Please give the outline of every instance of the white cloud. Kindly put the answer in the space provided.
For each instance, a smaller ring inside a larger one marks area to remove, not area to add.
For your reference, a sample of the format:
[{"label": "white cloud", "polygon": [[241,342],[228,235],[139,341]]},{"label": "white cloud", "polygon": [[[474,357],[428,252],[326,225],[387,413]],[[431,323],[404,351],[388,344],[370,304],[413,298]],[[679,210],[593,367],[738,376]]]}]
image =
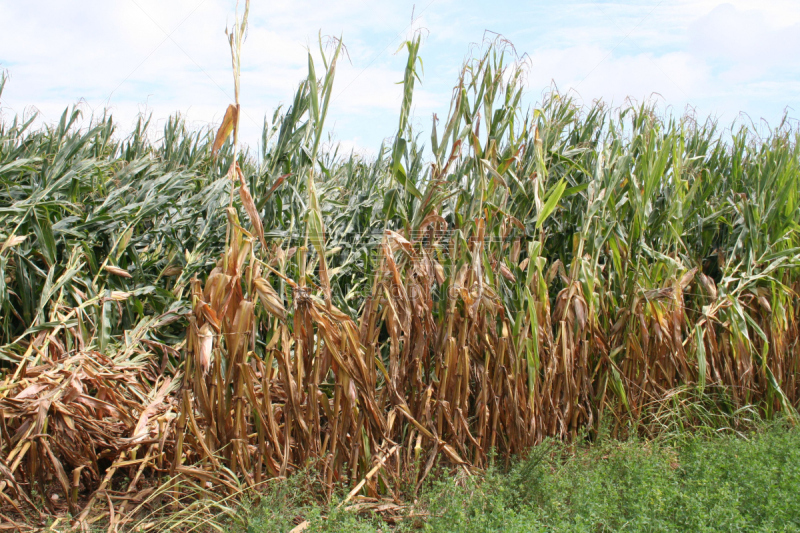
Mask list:
[{"label": "white cloud", "polygon": [[552,80],[561,91],[575,91],[587,103],[599,98],[619,104],[628,97],[640,99],[659,93],[667,102],[679,102],[689,99],[689,95],[702,91],[708,86],[708,72],[704,63],[684,52],[674,52],[658,56],[650,53],[641,53],[634,55],[615,56],[611,51],[591,46],[580,46],[564,49],[550,49],[540,50],[530,56],[530,71],[528,75],[528,86],[532,88],[547,87]]},{"label": "white cloud", "polygon": [[[218,121],[233,95],[229,50],[223,28],[232,22],[232,3],[195,0],[164,2],[149,0],[67,2],[50,0],[26,3],[0,2],[0,65],[12,74],[2,101],[6,114],[22,112],[30,104],[43,111],[45,120],[55,121],[66,106],[84,98],[87,113],[108,106],[124,124],[133,120],[144,104],[159,118],[180,110],[195,123]],[[394,83],[402,78],[402,69],[391,69],[382,57],[355,80],[353,75],[375,52],[375,46],[364,42],[359,35],[365,26],[374,31],[391,27],[405,8],[404,4],[378,6],[359,0],[330,3],[310,2],[254,3],[242,61],[243,136],[254,142],[260,135],[262,117],[280,103],[289,104],[299,82],[307,76],[307,55],[310,48],[320,67],[317,39],[320,27],[327,35],[354,34],[347,44],[354,68],[342,60],[336,87],[353,82],[337,101],[341,109],[370,111],[373,107],[385,111],[393,106],[398,91]],[[354,11],[364,15],[353,19]]]},{"label": "white cloud", "polygon": [[800,65],[797,60],[800,53],[800,22],[780,26],[775,22],[770,21],[765,11],[757,10],[739,10],[731,4],[721,4],[691,25],[690,30],[692,52],[718,66],[723,70],[721,77],[728,82],[745,82],[758,79],[773,70],[796,75],[800,72]]},{"label": "white cloud", "polygon": [[[621,0],[611,3],[569,1],[543,8],[504,0],[491,4],[470,0],[424,0],[413,8],[418,18],[411,24],[413,0],[377,3],[365,0],[252,2],[249,36],[244,48],[242,82],[243,138],[253,144],[259,139],[262,119],[281,103],[289,105],[298,83],[305,78],[308,48],[318,60],[317,34],[343,36],[349,56],[340,61],[328,123],[335,137],[358,150],[376,151],[383,138],[394,134],[401,98],[405,51],[394,54],[403,39],[416,30],[423,31],[424,78],[415,91],[413,124],[426,131],[433,111],[445,116],[461,62],[473,46],[496,30],[512,40],[520,54],[528,52],[531,66],[528,79],[532,100],[554,80],[561,90],[575,89],[586,103],[600,97],[620,105],[628,95],[639,100],[658,93],[673,110],[695,105],[701,114],[713,113],[732,118],[742,111],[776,122],[785,107],[800,100],[800,3],[795,0],[733,0],[723,5],[717,0]],[[223,28],[233,20],[234,0],[120,0],[113,2],[94,0],[0,0],[0,66],[12,73],[1,102],[6,115],[36,106],[48,121],[56,121],[66,106],[85,98],[87,114],[110,105],[124,132],[144,107],[152,111],[157,124],[178,110],[194,125],[215,123],[233,96],[229,52]]]},{"label": "white cloud", "polygon": [[[702,1],[676,3],[663,11],[642,6],[632,15],[617,6],[600,14],[601,22],[610,22],[591,27],[588,38],[582,40],[580,34],[572,34],[573,46],[539,48],[530,54],[531,68],[528,78],[530,88],[543,88],[553,79],[561,91],[574,90],[586,104],[598,98],[620,105],[628,96],[640,101],[653,98],[681,113],[685,107],[696,108],[701,115],[711,114],[727,122],[745,111],[755,118],[766,117],[773,125],[779,121],[786,106],[800,99],[797,89],[800,78],[800,66],[796,59],[800,53],[800,7],[781,3],[785,9],[743,1],[724,4]],[[607,30],[616,33],[617,39],[601,35]]]}]

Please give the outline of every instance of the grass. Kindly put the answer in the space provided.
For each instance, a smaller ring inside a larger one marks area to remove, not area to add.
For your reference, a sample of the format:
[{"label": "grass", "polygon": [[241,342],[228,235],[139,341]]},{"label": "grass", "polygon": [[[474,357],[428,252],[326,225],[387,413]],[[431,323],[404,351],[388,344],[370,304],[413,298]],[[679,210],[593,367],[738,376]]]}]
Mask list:
[{"label": "grass", "polygon": [[367,531],[504,532],[568,532],[633,531],[638,532],[699,531],[800,531],[800,430],[778,422],[744,434],[697,435],[671,439],[618,441],[607,437],[594,444],[566,445],[552,441],[533,450],[529,458],[506,469],[496,466],[473,478],[442,473],[424,487],[411,512],[425,518],[407,518],[392,526],[373,515],[361,516],[308,500],[312,492],[302,475],[275,485],[233,530],[256,533],[291,530],[299,516],[310,522],[307,532]]}]

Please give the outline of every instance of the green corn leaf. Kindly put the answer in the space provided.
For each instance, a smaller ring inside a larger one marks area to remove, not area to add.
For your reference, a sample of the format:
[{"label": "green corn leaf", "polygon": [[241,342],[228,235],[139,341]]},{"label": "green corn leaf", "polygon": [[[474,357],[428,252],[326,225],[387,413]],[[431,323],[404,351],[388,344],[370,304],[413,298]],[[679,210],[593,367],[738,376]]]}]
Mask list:
[{"label": "green corn leaf", "polygon": [[536,224],[536,228],[540,229],[543,224],[556,208],[566,188],[566,181],[562,178],[555,186],[549,190],[544,200],[544,204],[541,211],[538,215]]}]

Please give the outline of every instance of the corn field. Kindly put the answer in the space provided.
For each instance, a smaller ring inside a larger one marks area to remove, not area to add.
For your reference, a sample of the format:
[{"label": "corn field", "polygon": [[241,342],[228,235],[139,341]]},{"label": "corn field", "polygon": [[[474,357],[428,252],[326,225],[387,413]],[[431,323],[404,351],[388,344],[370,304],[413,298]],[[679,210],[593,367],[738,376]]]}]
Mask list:
[{"label": "corn field", "polygon": [[[794,416],[800,397],[800,225],[800,131],[788,121],[760,136],[752,125],[723,130],[712,120],[665,116],[648,104],[613,109],[599,102],[586,107],[553,90],[531,110],[522,105],[526,69],[502,43],[493,43],[463,65],[447,113],[433,118],[430,139],[421,139],[410,124],[414,91],[421,78],[418,38],[408,42],[404,94],[396,131],[373,159],[342,153],[325,141],[325,123],[342,43],[321,49],[322,65],[309,55],[309,71],[290,104],[266,120],[257,152],[237,146],[238,92],[219,131],[190,131],[179,116],[171,118],[155,141],[146,116],[127,137],[119,134],[111,116],[93,117],[89,127],[79,127],[81,110],[66,110],[58,124],[32,128],[33,117],[3,118],[0,131],[0,519],[24,529],[50,515],[69,516],[77,528],[104,519],[110,530],[127,527],[180,491],[203,490],[226,495],[310,468],[330,495],[345,484],[351,494],[394,499],[407,481],[418,488],[436,464],[484,468],[492,458],[520,455],[546,438],[589,438],[606,425],[616,435],[656,431],[659,409],[688,395],[703,396],[725,413],[753,405],[765,416]],[[246,16],[230,31],[235,79]]]}]

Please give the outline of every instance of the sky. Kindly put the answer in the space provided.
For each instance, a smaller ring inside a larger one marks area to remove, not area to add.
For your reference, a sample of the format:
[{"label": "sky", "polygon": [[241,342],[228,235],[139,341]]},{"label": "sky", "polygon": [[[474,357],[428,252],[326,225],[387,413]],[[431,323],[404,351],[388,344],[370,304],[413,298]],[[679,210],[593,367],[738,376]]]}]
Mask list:
[{"label": "sky", "polygon": [[[420,51],[425,71],[414,95],[413,123],[420,133],[428,130],[433,112],[445,117],[461,64],[497,34],[510,41],[527,66],[527,99],[531,107],[553,86],[587,104],[599,98],[618,106],[630,98],[638,102],[654,100],[663,110],[681,115],[688,108],[701,117],[715,116],[724,127],[736,120],[754,121],[760,128],[777,127],[787,110],[790,117],[800,118],[800,3],[796,0],[719,0],[521,1],[430,0],[379,2],[360,0],[312,1],[252,0],[249,29],[242,53],[241,138],[253,147],[257,146],[265,116],[271,118],[276,106],[290,104],[298,83],[307,76],[307,51],[317,54],[319,36],[341,36],[348,52],[338,67],[327,124],[330,136],[345,149],[372,156],[397,129],[406,53],[401,44],[418,31],[424,36]],[[234,95],[225,28],[232,23],[236,0],[0,0],[0,67],[10,77],[0,100],[0,111],[5,119],[38,111],[40,122],[57,122],[67,105],[80,104],[86,118],[109,109],[119,124],[121,134],[129,131],[140,113],[152,113],[154,138],[169,116],[180,111],[191,127],[216,126]]]}]

